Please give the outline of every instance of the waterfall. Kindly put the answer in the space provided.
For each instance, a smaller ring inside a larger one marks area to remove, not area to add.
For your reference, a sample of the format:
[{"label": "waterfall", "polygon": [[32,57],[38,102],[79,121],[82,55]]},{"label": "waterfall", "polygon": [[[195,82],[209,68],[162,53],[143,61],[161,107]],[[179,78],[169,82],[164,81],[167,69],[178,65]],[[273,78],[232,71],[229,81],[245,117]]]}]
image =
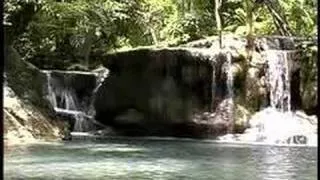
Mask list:
[{"label": "waterfall", "polygon": [[[221,71],[226,77],[226,89],[227,93],[225,95],[224,99],[227,99],[231,101],[227,104],[231,103],[232,105],[233,91],[233,82],[232,63],[232,55],[230,51],[228,50],[221,50],[218,56],[213,56],[215,57],[211,59],[212,61],[212,82],[211,86],[212,94],[211,92],[212,98],[211,96],[212,102],[211,101],[212,106],[213,106],[216,94],[216,73],[216,68],[221,68],[222,71]],[[221,67],[216,67],[215,60],[216,62],[216,58],[222,58],[224,61]]]},{"label": "waterfall", "polygon": [[47,98],[51,104],[57,114],[58,113],[67,115],[71,115],[75,120],[73,131],[76,132],[83,132],[89,130],[91,126],[90,122],[87,120],[92,117],[85,114],[78,105],[77,98],[74,91],[69,87],[68,86],[59,84],[59,82],[53,78],[50,71],[45,71],[45,73],[47,77],[47,89],[48,91]]},{"label": "waterfall", "polygon": [[270,90],[270,104],[272,108],[279,110],[282,112],[287,112],[291,110],[291,106],[290,103],[291,99],[290,90],[290,76],[288,60],[288,56],[290,52],[286,51],[269,50],[265,52],[265,56],[268,66],[267,74],[267,78]]},{"label": "waterfall", "polygon": [[216,69],[215,71],[215,65],[213,60],[212,63],[212,76],[211,91],[211,108],[210,108],[212,112],[214,109],[213,110],[214,106],[214,102],[215,94],[215,90],[216,86],[215,81],[216,78],[215,73]]},{"label": "waterfall", "polygon": [[275,139],[280,137],[284,137],[286,132],[281,130],[285,124],[284,119],[291,120],[291,108],[290,103],[291,99],[290,92],[290,72],[288,59],[290,51],[266,50],[263,55],[265,59],[268,66],[266,74],[267,83],[269,87],[270,95],[269,93],[270,101],[270,108],[265,110],[265,114],[262,113],[259,118],[261,122],[257,126],[258,128],[257,141],[269,141],[274,143]]},{"label": "waterfall", "polygon": [[227,96],[228,98],[232,98],[233,96],[233,82],[232,65],[232,56],[230,52],[226,52],[226,62],[224,68],[224,72],[226,72],[227,76]]},{"label": "waterfall", "polygon": [[[212,68],[212,83],[211,87],[212,91],[212,101],[211,103],[213,108],[211,108],[214,112],[209,116],[214,120],[212,121],[218,120],[216,121],[223,120],[228,121],[233,124],[234,120],[234,115],[233,92],[233,83],[232,60],[232,55],[228,49],[225,49],[220,51],[214,56]],[[210,127],[209,129],[209,134],[214,133]],[[234,130],[231,129],[227,129],[230,133]],[[221,83],[224,83],[225,86],[222,86]],[[218,75],[215,71],[219,71]],[[219,85],[219,87],[216,86]]]},{"label": "waterfall", "polygon": [[104,70],[100,70],[102,71],[97,73],[98,79],[97,77],[96,87],[93,91],[94,95],[95,94],[102,84],[107,76],[109,75],[109,71],[105,69],[102,69]]},{"label": "waterfall", "polygon": [[56,108],[57,106],[56,96],[50,83],[52,82],[52,80],[51,73],[49,72],[45,72],[45,73],[47,77],[47,89],[48,91],[47,98],[51,104],[52,106],[52,107]]},{"label": "waterfall", "polygon": [[224,109],[225,109],[226,117],[227,120],[234,122],[234,118],[233,95],[233,82],[232,63],[232,55],[229,50],[225,50],[224,52],[223,50],[225,61],[222,67],[222,72],[225,74],[226,78],[226,93],[224,98],[226,101]]},{"label": "waterfall", "polygon": [[[289,144],[293,143],[310,144],[315,144],[316,137],[313,129],[311,129],[310,123],[306,115],[303,117],[297,116],[296,112],[291,112],[290,77],[290,70],[289,61],[292,61],[291,56],[296,51],[289,51],[269,50],[264,53],[268,68],[266,74],[270,92],[270,107],[256,113],[250,120],[251,126],[257,128],[256,141],[271,144]],[[297,137],[301,137],[301,141],[292,142],[291,140]]]},{"label": "waterfall", "polygon": [[229,117],[228,118],[233,122],[232,125],[233,127],[234,125],[234,110],[233,93],[233,79],[232,62],[232,55],[229,50],[227,53],[226,51],[227,65],[227,96],[229,100],[228,105],[228,112],[227,112]]}]

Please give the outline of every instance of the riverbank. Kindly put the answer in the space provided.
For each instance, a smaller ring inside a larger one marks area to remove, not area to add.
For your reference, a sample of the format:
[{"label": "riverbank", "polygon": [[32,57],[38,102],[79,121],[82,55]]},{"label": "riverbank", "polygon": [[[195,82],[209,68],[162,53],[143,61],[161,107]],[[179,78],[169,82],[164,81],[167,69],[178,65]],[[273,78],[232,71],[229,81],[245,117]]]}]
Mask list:
[{"label": "riverbank", "polygon": [[10,87],[6,86],[4,88],[4,110],[3,108],[4,116],[4,146],[34,144],[50,142],[58,142],[62,140],[63,134],[63,130],[64,126],[62,121],[54,119],[29,103],[21,100],[13,91]]}]

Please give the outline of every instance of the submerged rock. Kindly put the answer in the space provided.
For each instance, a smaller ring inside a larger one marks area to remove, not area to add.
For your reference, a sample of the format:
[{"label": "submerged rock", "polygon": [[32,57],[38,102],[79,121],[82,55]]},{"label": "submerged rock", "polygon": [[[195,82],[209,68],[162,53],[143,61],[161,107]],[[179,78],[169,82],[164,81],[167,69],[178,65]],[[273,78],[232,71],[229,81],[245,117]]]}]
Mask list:
[{"label": "submerged rock", "polygon": [[307,144],[308,142],[308,138],[306,136],[302,135],[295,135],[293,136],[288,138],[287,140],[287,144]]}]

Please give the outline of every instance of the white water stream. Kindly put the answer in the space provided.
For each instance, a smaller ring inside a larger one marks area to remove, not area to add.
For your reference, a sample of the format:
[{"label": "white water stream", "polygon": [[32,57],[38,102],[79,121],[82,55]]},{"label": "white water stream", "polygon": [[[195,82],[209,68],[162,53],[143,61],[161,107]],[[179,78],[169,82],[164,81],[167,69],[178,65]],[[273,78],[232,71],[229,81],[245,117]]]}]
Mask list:
[{"label": "white water stream", "polygon": [[87,120],[92,117],[85,114],[81,109],[78,104],[76,95],[72,89],[62,85],[58,85],[60,84],[54,81],[56,81],[52,76],[50,71],[46,71],[45,73],[47,76],[47,81],[48,99],[50,102],[56,113],[64,114],[74,116],[72,117],[76,120],[75,121],[73,129],[74,132],[84,132],[89,130],[91,126],[91,123]]},{"label": "white water stream", "polygon": [[290,79],[290,68],[289,64],[292,59],[290,59],[292,51],[267,50],[263,54],[268,66],[266,75],[267,77],[267,82],[270,92],[270,106],[254,114],[249,121],[250,127],[242,134],[231,135],[231,134],[219,137],[219,141],[230,142],[248,143],[250,144],[258,143],[276,145],[293,145],[301,144],[311,146],[317,146],[317,120],[316,116],[309,116],[300,111],[294,112],[291,111]]}]

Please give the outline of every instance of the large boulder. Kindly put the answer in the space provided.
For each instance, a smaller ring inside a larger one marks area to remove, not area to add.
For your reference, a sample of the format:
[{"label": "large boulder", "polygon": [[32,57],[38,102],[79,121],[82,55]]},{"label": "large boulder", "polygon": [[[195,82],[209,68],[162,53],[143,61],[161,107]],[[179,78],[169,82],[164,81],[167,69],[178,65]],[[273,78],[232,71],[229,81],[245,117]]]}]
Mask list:
[{"label": "large boulder", "polygon": [[302,58],[300,74],[296,75],[300,77],[299,82],[300,82],[299,86],[295,88],[300,90],[301,99],[300,100],[301,106],[304,111],[309,114],[316,114],[318,110],[318,100],[317,87],[318,87],[317,83],[318,73],[317,62],[318,56],[317,49],[312,49],[314,50],[309,51],[309,53],[305,53],[305,56],[301,56]]},{"label": "large boulder", "polygon": [[[222,105],[230,95],[233,99],[232,103],[236,104],[246,110],[244,117],[270,105],[270,86],[268,80],[268,62],[265,54],[275,58],[287,58],[289,74],[291,81],[291,104],[295,105],[300,97],[300,91],[296,92],[300,82],[300,77],[295,75],[300,74],[299,52],[294,51],[299,40],[293,38],[277,37],[258,37],[255,42],[255,49],[252,60],[248,62],[245,58],[246,39],[226,36],[224,42],[225,50],[231,53],[230,65],[225,51],[217,53],[217,39],[208,39],[183,45],[179,48],[141,48],[113,53],[101,58],[104,66],[110,70],[109,76],[98,90],[95,99],[96,119],[104,124],[113,126],[119,129],[123,128],[129,131],[135,129],[131,134],[172,134],[188,136],[208,136],[205,134],[217,135],[237,131],[242,132],[247,126],[244,120],[235,122],[235,117],[220,117]],[[228,84],[228,73],[231,69],[233,84]],[[297,110],[301,106],[292,106]]]},{"label": "large boulder", "polygon": [[[203,129],[197,123],[193,124],[193,115],[200,112],[208,112],[217,108],[220,103],[227,97],[227,86],[226,81],[227,75],[223,67],[227,60],[224,54],[209,52],[202,52],[201,50],[177,48],[169,49],[140,49],[115,53],[105,57],[104,66],[110,70],[109,75],[98,90],[95,96],[95,101],[96,119],[104,124],[113,126],[130,134],[155,135],[171,135],[198,136],[203,130],[198,131],[194,130],[198,128]],[[212,83],[212,77],[214,77],[214,83]],[[209,124],[205,126],[213,126]],[[212,91],[212,84],[214,88]]]},{"label": "large boulder", "polygon": [[21,57],[15,49],[11,46],[5,46],[5,69],[6,79],[10,88],[15,92],[17,96],[23,100],[31,103],[37,107],[44,109],[42,110],[48,109],[48,103],[44,95],[44,91],[46,83],[46,76],[42,73],[41,73],[39,69],[26,61],[22,60]]},{"label": "large boulder", "polygon": [[62,138],[64,131],[64,125],[61,119],[55,117],[52,110],[50,107],[45,95],[44,89],[46,88],[46,77],[38,68],[27,62],[22,60],[20,56],[12,46],[5,46],[5,76],[4,99],[4,136],[5,142],[9,144],[23,142],[28,143],[38,141],[39,139],[46,140],[56,140]]},{"label": "large boulder", "polygon": [[44,141],[52,140],[56,140],[60,139],[64,136],[64,132],[65,124],[58,119],[56,119],[40,110],[30,103],[22,100],[14,93],[12,89],[5,85],[4,90],[4,110],[3,108],[4,116],[4,140],[6,144],[26,143],[30,143],[37,142],[40,140],[46,140]]}]

